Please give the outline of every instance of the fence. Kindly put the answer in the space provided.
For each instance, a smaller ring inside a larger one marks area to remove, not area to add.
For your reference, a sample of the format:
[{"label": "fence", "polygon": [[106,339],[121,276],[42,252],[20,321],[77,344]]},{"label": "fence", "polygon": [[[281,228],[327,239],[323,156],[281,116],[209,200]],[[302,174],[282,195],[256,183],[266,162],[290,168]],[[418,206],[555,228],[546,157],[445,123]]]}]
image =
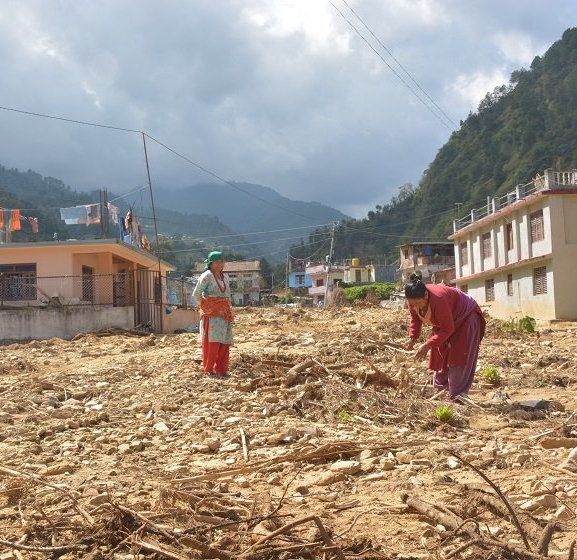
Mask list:
[{"label": "fence", "polygon": [[487,196],[487,204],[480,208],[471,210],[470,214],[462,218],[457,219],[453,221],[453,231],[455,232],[469,225],[514,203],[540,191],[559,188],[573,188],[577,186],[577,170],[573,170],[568,172],[554,171],[551,169],[546,169],[543,176],[538,175],[531,182],[517,186],[514,191],[509,192],[503,196],[492,198]]},{"label": "fence", "polygon": [[0,306],[41,306],[49,304],[66,305],[100,305],[121,307],[134,305],[134,294],[132,278],[130,273],[111,274],[103,275],[85,274],[78,276],[63,276],[39,277],[33,272],[0,273]]},{"label": "fence", "polygon": [[166,280],[166,300],[168,304],[178,306],[184,308],[192,307],[197,305],[192,293],[193,293],[194,285],[187,281],[184,276],[179,279],[167,277]]}]

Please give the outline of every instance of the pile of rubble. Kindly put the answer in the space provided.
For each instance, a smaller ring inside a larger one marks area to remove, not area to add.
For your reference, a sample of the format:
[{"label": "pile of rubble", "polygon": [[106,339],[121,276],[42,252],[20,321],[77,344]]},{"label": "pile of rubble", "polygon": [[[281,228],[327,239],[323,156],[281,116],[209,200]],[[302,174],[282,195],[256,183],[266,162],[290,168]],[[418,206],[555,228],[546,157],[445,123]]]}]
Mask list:
[{"label": "pile of rubble", "polygon": [[419,559],[442,555],[446,558],[572,558],[577,524],[577,410],[576,324],[544,326],[535,334],[524,334],[503,323],[490,321],[481,349],[477,379],[467,404],[445,403],[433,398],[426,364],[415,362],[403,348],[408,325],[407,312],[362,306],[333,309],[237,309],[230,381],[210,379],[202,374],[199,335],[143,336],[115,331],[78,336],[72,342],[56,339],[1,346],[0,387],[0,560],[16,558],[168,558],[172,559],[361,558]]}]

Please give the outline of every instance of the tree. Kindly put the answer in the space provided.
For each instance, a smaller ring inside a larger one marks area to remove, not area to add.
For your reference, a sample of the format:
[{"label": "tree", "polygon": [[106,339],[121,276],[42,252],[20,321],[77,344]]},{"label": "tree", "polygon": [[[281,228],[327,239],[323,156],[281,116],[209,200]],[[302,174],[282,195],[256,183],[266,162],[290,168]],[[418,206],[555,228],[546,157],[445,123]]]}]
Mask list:
[{"label": "tree", "polygon": [[259,259],[260,264],[260,268],[261,276],[264,282],[264,287],[268,289],[275,288],[272,284],[272,272],[269,262],[264,258]]}]

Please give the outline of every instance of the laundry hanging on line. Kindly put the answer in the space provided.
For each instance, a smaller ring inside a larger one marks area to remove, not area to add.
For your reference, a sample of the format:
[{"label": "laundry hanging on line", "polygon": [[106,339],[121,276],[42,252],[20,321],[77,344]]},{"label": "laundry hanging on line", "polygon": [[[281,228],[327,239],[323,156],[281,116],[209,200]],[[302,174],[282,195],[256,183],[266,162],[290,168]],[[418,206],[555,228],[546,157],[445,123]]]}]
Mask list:
[{"label": "laundry hanging on line", "polygon": [[101,220],[100,208],[100,204],[93,204],[89,205],[82,205],[65,208],[60,208],[61,219],[68,225],[81,225],[83,224],[87,226],[95,224],[100,224]]}]

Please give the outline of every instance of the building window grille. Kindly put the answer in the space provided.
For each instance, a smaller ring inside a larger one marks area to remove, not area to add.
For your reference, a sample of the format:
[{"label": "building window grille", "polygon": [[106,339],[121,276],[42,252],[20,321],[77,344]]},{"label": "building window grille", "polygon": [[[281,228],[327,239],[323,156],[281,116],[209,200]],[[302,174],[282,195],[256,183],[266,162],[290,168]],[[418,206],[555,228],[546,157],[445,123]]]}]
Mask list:
[{"label": "building window grille", "polygon": [[14,264],[10,265],[0,265],[0,299],[3,301],[33,300],[37,298],[36,287],[36,264]]},{"label": "building window grille", "polygon": [[532,242],[540,241],[544,239],[544,229],[543,210],[538,210],[540,211],[535,212],[530,215],[531,239]]},{"label": "building window grille", "polygon": [[486,259],[490,258],[492,256],[491,243],[491,234],[489,231],[488,233],[482,235],[482,242],[483,258]]},{"label": "building window grille", "polygon": [[533,271],[533,295],[539,295],[547,293],[547,283],[546,266],[534,268]]},{"label": "building window grille", "polygon": [[490,279],[485,281],[485,299],[487,302],[491,302],[495,300],[494,285],[494,279]]}]

